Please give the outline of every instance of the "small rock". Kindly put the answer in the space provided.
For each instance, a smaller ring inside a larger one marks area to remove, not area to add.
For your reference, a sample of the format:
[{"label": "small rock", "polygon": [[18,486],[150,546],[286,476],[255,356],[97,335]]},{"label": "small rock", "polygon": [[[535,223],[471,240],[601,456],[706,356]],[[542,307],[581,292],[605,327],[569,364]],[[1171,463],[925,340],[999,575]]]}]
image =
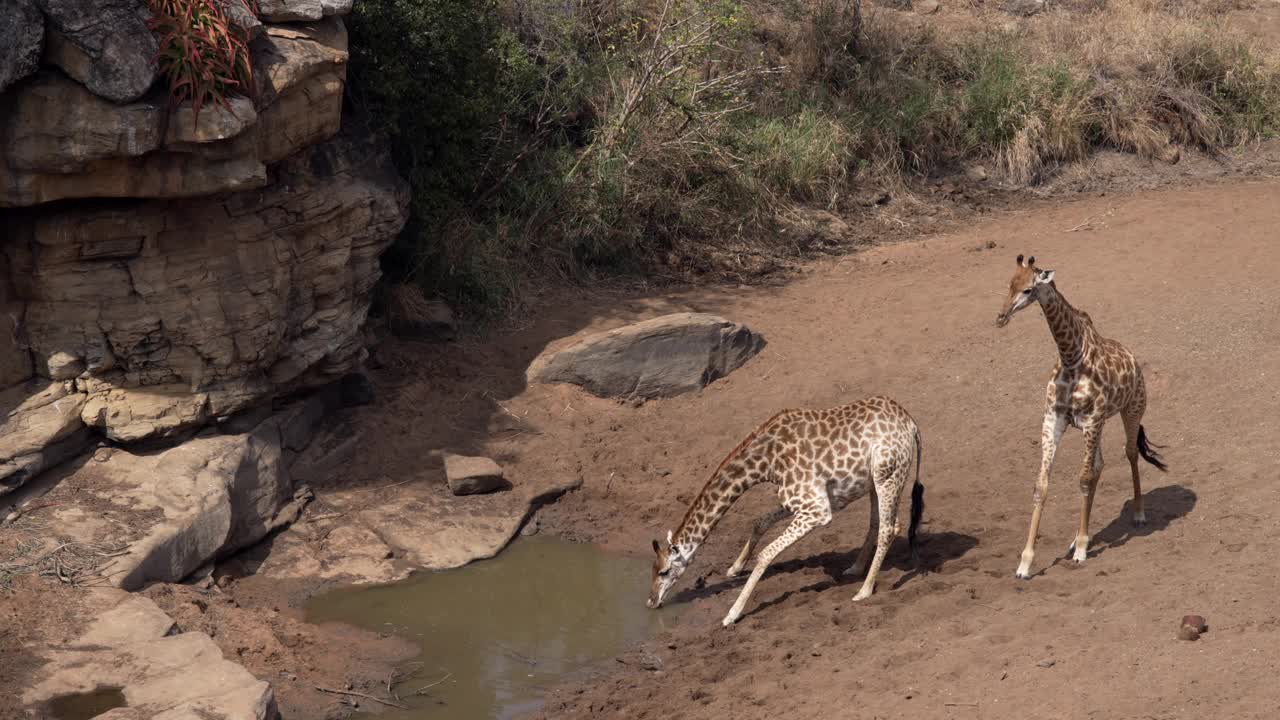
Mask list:
[{"label": "small rock", "polygon": [[932,14],[938,11],[940,7],[938,0],[916,0],[912,5],[912,10],[919,14],[924,15]]},{"label": "small rock", "polygon": [[984,181],[988,178],[988,174],[984,166],[980,165],[976,165],[969,167],[966,171],[966,175],[971,181],[980,182]]},{"label": "small rock", "polygon": [[282,670],[280,673],[280,678],[290,681],[296,681],[297,677],[296,675],[287,671]]},{"label": "small rock", "polygon": [[1207,631],[1207,624],[1204,618],[1198,615],[1187,615],[1182,618],[1177,637],[1181,640],[1190,641],[1194,641],[1198,639],[1202,633]]},{"label": "small rock", "polygon": [[510,487],[510,483],[505,480],[502,468],[490,458],[474,457],[446,454],[444,458],[446,476],[449,487],[454,495],[483,494]]},{"label": "small rock", "polygon": [[662,669],[663,665],[662,659],[652,652],[646,650],[641,652],[640,663],[641,668],[650,671],[657,671]]},{"label": "small rock", "polygon": [[1047,659],[1041,661],[1037,663],[1037,666],[1043,668],[1048,668],[1053,667],[1056,663],[1056,661],[1052,659]]},{"label": "small rock", "polygon": [[527,537],[535,535],[539,532],[539,523],[535,517],[525,524],[525,525],[521,530],[521,535]]}]

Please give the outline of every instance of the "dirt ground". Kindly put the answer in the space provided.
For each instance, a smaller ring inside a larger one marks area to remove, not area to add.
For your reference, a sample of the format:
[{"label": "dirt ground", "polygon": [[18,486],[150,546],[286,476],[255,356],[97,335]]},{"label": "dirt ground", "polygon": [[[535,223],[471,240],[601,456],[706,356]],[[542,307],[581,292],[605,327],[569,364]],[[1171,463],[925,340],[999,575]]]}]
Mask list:
[{"label": "dirt ground", "polygon": [[[598,294],[561,296],[530,326],[484,343],[390,347],[374,377],[383,400],[360,415],[369,441],[352,484],[388,475],[438,483],[438,469],[420,461],[423,446],[490,453],[516,478],[576,466],[585,485],[537,514],[540,529],[642,555],[678,518],[725,452],[780,407],[831,405],[882,392],[902,402],[922,426],[928,494],[923,551],[931,573],[909,573],[900,541],[872,600],[853,604],[858,578],[841,577],[863,538],[867,512],[859,502],[787,552],[758,588],[741,623],[728,630],[718,625],[740,586],[722,576],[753,520],[775,502],[765,486],[740,500],[698,556],[673,601],[688,605],[678,633],[653,639],[661,671],[619,663],[591,681],[555,691],[544,717],[765,717],[994,718],[1016,713],[1048,718],[1272,717],[1280,702],[1276,576],[1265,571],[1280,535],[1274,510],[1276,373],[1280,365],[1280,288],[1269,276],[1280,259],[1280,182],[1262,182],[1084,199],[985,219],[961,230],[817,264],[801,278],[782,285],[618,297]],[[1032,581],[1012,578],[1029,517],[1045,382],[1053,366],[1054,348],[1042,316],[1031,308],[1001,331],[993,323],[1018,253],[1035,254],[1070,301],[1090,313],[1101,332],[1128,345],[1144,365],[1151,398],[1144,425],[1171,465],[1167,475],[1143,465],[1149,526],[1134,531],[1126,510],[1130,496],[1120,423],[1109,423],[1089,561],[1079,568],[1061,559],[1077,523],[1080,434],[1068,432],[1054,474]],[[635,407],[593,398],[570,387],[525,387],[522,372],[534,355],[568,335],[678,308],[719,313],[764,332],[769,344],[757,358],[700,393]],[[1204,614],[1211,630],[1196,643],[1175,639],[1180,617]]]}]

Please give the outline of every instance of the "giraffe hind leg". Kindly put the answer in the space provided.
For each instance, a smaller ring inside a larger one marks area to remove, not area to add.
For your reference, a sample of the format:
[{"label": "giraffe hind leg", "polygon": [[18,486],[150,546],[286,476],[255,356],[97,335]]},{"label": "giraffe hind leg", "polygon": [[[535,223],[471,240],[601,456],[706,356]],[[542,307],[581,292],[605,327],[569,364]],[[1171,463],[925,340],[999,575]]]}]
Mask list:
[{"label": "giraffe hind leg", "polygon": [[878,484],[879,490],[876,494],[873,507],[878,510],[878,528],[875,554],[867,571],[862,587],[852,600],[856,602],[870,597],[873,593],[878,573],[890,547],[899,529],[897,518],[901,491],[909,479],[907,470],[909,466],[904,464],[887,478]]},{"label": "giraffe hind leg", "polygon": [[878,535],[879,521],[879,513],[876,493],[874,487],[869,494],[869,501],[870,515],[867,533],[864,542],[854,563],[847,571],[847,574],[858,576],[866,572],[874,550]]},{"label": "giraffe hind leg", "polygon": [[1132,522],[1135,527],[1143,527],[1147,523],[1141,487],[1140,471],[1138,463],[1139,457],[1139,437],[1141,426],[1141,411],[1124,413],[1122,418],[1126,435],[1126,454],[1131,470],[1133,489],[1132,516]]}]

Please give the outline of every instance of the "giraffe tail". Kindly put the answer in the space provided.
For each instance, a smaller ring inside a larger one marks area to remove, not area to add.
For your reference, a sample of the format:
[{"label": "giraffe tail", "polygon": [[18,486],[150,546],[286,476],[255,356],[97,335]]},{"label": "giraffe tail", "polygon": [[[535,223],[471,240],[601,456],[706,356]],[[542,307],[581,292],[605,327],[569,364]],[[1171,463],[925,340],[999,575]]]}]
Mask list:
[{"label": "giraffe tail", "polygon": [[918,567],[922,563],[918,550],[917,536],[924,509],[924,487],[920,480],[922,457],[922,442],[921,444],[918,428],[915,434],[916,446],[916,474],[911,497],[910,520],[908,535],[908,541],[912,564]]},{"label": "giraffe tail", "polygon": [[1155,449],[1164,447],[1150,443],[1146,435],[1144,427],[1140,424],[1138,432],[1137,444],[1139,453],[1143,459],[1163,472],[1167,471],[1167,466],[1160,455]]}]

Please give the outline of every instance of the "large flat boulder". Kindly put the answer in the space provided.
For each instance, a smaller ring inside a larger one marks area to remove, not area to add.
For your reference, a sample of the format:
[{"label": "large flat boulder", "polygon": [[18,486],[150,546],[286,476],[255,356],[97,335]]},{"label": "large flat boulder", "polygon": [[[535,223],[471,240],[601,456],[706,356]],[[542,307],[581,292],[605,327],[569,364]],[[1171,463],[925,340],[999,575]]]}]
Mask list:
[{"label": "large flat boulder", "polygon": [[57,67],[98,96],[117,103],[131,102],[141,97],[150,89],[158,74],[158,68],[152,61],[158,50],[158,40],[146,25],[149,14],[142,0],[35,0],[48,18],[49,27],[46,63]]},{"label": "large flat boulder", "polygon": [[759,352],[765,345],[764,337],[743,325],[714,315],[697,313],[677,313],[656,318],[586,337],[559,351],[544,353],[531,364],[526,376],[532,382],[577,384],[599,397],[647,399],[673,396],[700,389],[733,371]]},{"label": "large flat boulder", "polygon": [[514,488],[508,492],[458,497],[445,490],[443,478],[423,477],[410,482],[389,482],[387,489],[367,488],[321,492],[303,517],[273,538],[271,551],[256,572],[269,577],[296,579],[319,578],[361,583],[394,581],[417,569],[444,570],[497,555],[516,535],[534,508],[580,486],[583,479],[567,466],[562,471],[539,477],[515,478]]},{"label": "large flat boulder", "polygon": [[247,432],[229,435],[208,431],[180,445],[159,452],[137,453],[105,447],[57,470],[52,487],[40,502],[50,504],[50,535],[120,549],[105,579],[112,585],[128,590],[136,590],[154,582],[178,582],[206,564],[256,543],[272,531],[294,520],[306,497],[298,494],[289,467],[298,450],[306,448],[314,429],[324,416],[324,403],[307,402],[296,404],[256,424]]},{"label": "large flat boulder", "polygon": [[193,632],[174,634],[174,622],[149,599],[110,589],[99,589],[87,594],[88,612],[94,619],[82,636],[65,645],[37,649],[45,663],[36,673],[35,679],[21,697],[31,717],[45,717],[51,702],[56,698],[108,688],[118,688],[125,705],[100,716],[114,720],[198,720],[212,718],[223,720],[272,720],[279,716],[272,687],[226,657],[207,634]]},{"label": "large flat boulder", "polygon": [[31,0],[7,0],[0,15],[0,94],[12,84],[34,73],[38,67],[43,49],[45,26],[43,15]]}]

